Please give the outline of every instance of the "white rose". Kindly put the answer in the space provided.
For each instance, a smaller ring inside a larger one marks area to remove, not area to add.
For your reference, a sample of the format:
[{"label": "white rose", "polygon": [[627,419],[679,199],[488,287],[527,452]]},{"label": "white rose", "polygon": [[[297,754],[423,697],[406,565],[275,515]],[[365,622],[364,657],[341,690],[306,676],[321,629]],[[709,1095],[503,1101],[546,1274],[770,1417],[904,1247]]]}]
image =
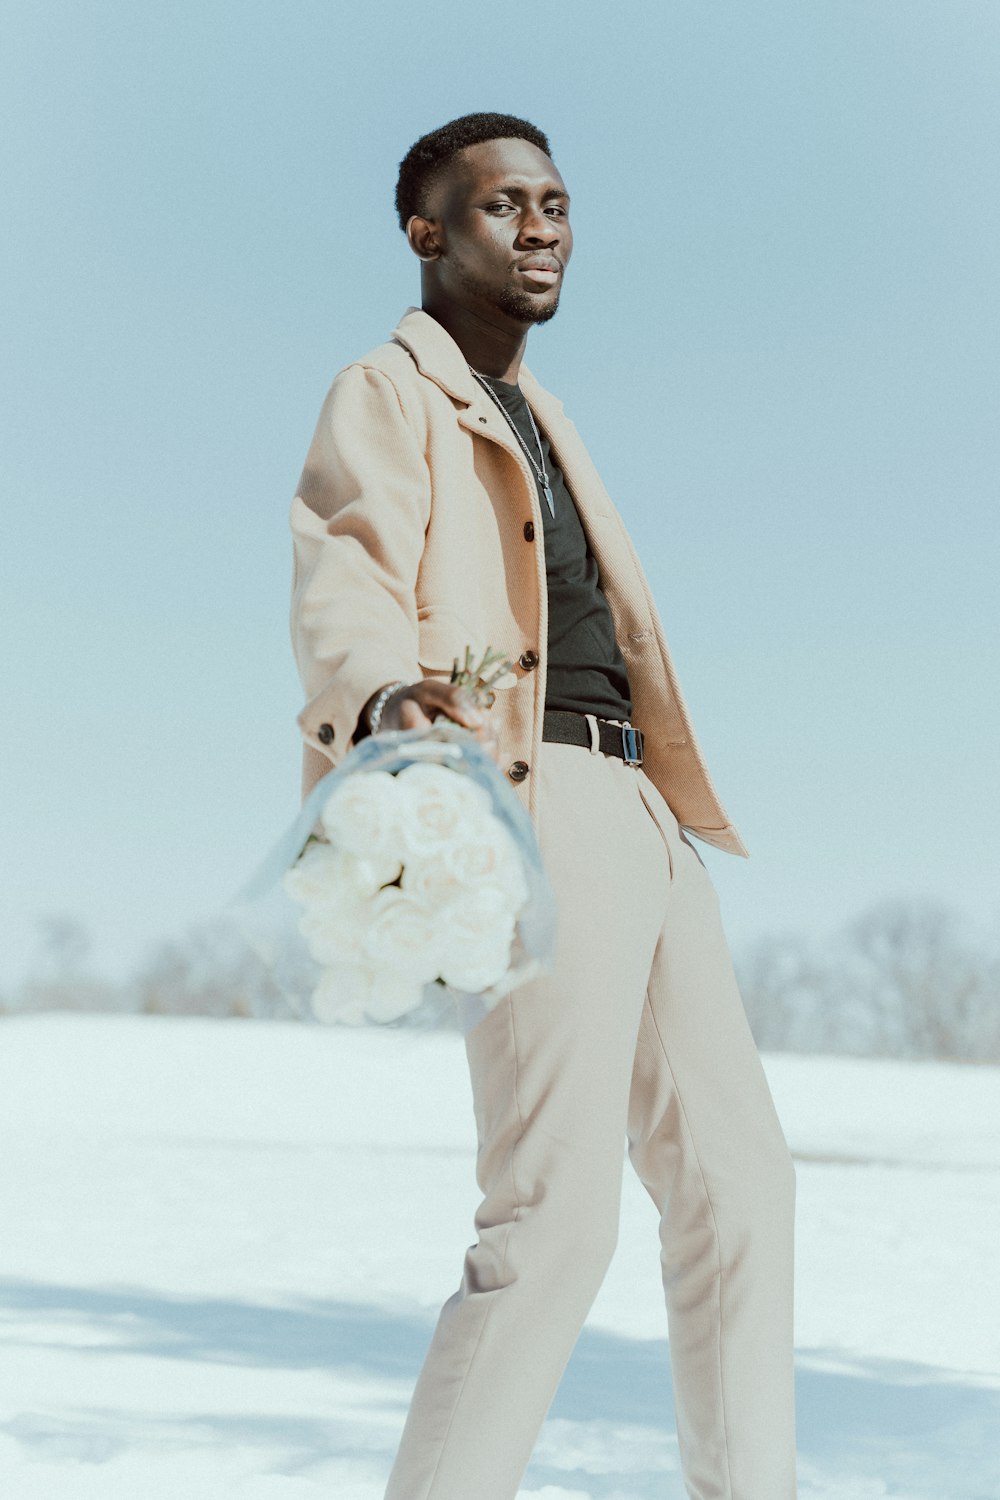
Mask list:
[{"label": "white rose", "polygon": [[311,1004],[314,1015],[321,1021],[357,1025],[362,1024],[366,1018],[368,988],[367,979],[363,971],[352,966],[344,965],[326,969],[312,993]]},{"label": "white rose", "polygon": [[459,800],[471,813],[483,814],[491,812],[492,803],[489,791],[468,773],[449,764],[418,760],[406,767],[398,774],[397,779],[404,788],[416,788],[429,789],[439,786],[445,796]]},{"label": "white rose", "polygon": [[283,886],[289,894],[306,905],[333,903],[348,894],[371,895],[382,885],[394,880],[399,875],[401,866],[398,858],[368,858],[321,842],[308,845],[299,859],[283,876]]},{"label": "white rose", "polygon": [[417,762],[405,768],[396,778],[403,795],[404,808],[400,824],[406,852],[419,857],[459,838],[464,826],[482,814],[484,798],[488,807],[488,794],[466,775],[436,764]]},{"label": "white rose", "polygon": [[386,971],[375,971],[363,965],[342,965],[325,970],[311,997],[312,1011],[320,1021],[358,1025],[369,1019],[379,1022],[392,1021],[418,1007],[423,998],[424,985],[407,976]]},{"label": "white rose", "polygon": [[308,844],[295,863],[282,876],[282,886],[292,898],[304,903],[324,899],[330,890],[336,888],[339,879],[340,861],[338,854],[329,844],[315,842]]},{"label": "white rose", "polygon": [[380,1022],[392,1021],[417,1008],[423,999],[424,984],[405,975],[389,971],[375,970],[369,975],[366,994],[366,1012],[371,1019]]},{"label": "white rose", "polygon": [[363,964],[339,964],[325,969],[311,996],[312,1013],[322,1022],[361,1025],[367,1020],[382,1022],[395,1020],[418,1007],[423,1000],[424,985],[407,976],[386,971],[375,971]]},{"label": "white rose", "polygon": [[478,994],[496,984],[507,972],[510,966],[511,936],[505,940],[479,944],[473,949],[458,950],[446,960],[442,970],[442,977],[446,983],[455,989],[474,994]]},{"label": "white rose", "polygon": [[450,901],[463,893],[464,887],[452,864],[450,848],[445,847],[426,857],[408,856],[403,871],[401,883],[402,889],[407,896],[430,910],[438,911]]},{"label": "white rose", "polygon": [[401,854],[397,846],[397,853],[387,852],[362,856],[343,851],[345,881],[352,883],[358,891],[371,895],[382,886],[394,882],[401,873]]},{"label": "white rose", "polygon": [[477,993],[497,982],[508,970],[516,923],[509,896],[501,887],[478,886],[448,907],[447,945],[440,976],[455,988]]},{"label": "white rose", "polygon": [[489,882],[484,880],[471,887],[448,908],[449,930],[473,940],[478,932],[487,934],[493,931],[512,931],[516,923],[519,908],[512,898],[506,884]]},{"label": "white rose", "polygon": [[432,910],[439,910],[449,902],[463,896],[474,887],[481,886],[503,890],[512,910],[519,911],[529,897],[529,890],[520,854],[513,840],[498,819],[491,815],[465,827],[456,839],[420,856],[409,855],[403,872],[401,884],[406,893]]},{"label": "white rose", "polygon": [[[399,851],[399,823],[402,801],[396,777],[386,772],[373,772],[350,774],[335,785],[320,814],[322,826],[333,844],[381,866],[390,865]],[[396,875],[400,862],[396,858]]]},{"label": "white rose", "polygon": [[320,964],[335,964],[342,961],[356,961],[362,957],[364,939],[374,913],[374,895],[343,886],[324,900],[310,903],[299,917],[298,929],[306,940],[310,953]]},{"label": "white rose", "polygon": [[514,910],[519,910],[528,898],[529,891],[521,857],[513,838],[496,817],[492,815],[468,830],[467,834],[448,848],[445,858],[459,888],[468,889],[481,885],[502,890]]},{"label": "white rose", "polygon": [[370,915],[366,920],[362,948],[373,968],[380,972],[387,969],[422,984],[435,980],[440,971],[442,935],[434,914],[414,901],[400,888],[388,887],[377,894],[372,902]]}]

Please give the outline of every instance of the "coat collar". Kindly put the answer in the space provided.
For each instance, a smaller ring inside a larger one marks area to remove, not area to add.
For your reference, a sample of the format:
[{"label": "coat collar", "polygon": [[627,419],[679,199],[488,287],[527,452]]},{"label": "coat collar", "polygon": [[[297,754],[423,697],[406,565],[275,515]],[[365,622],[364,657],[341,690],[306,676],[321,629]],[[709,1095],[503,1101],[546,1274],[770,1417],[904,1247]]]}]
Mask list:
[{"label": "coat collar", "polygon": [[[534,487],[517,438],[506,421],[496,422],[496,405],[472,374],[464,354],[456,342],[440,323],[422,309],[410,306],[392,335],[393,339],[407,349],[421,373],[462,404],[465,409],[458,413],[458,424],[475,435],[497,443],[512,455],[523,469],[528,486],[534,495]],[[564,454],[564,435],[568,425],[562,402],[545,389],[522,360],[518,382],[536,418],[557,451],[567,481],[573,489],[574,477],[571,473],[572,456]],[[569,456],[570,466],[563,461]]]},{"label": "coat collar", "polygon": [[408,350],[422,374],[436,383],[451,396],[469,405],[475,400],[478,387],[458,344],[437,320],[420,308],[409,306],[393,333],[392,338]]},{"label": "coat collar", "polygon": [[[420,371],[466,408],[458,416],[459,424],[477,436],[488,437],[510,452],[522,466],[533,493],[530,477],[516,438],[506,424],[493,425],[484,433],[478,419],[496,415],[494,405],[470,372],[465,356],[456,342],[438,321],[420,308],[409,307],[391,337],[410,352]],[[523,361],[517,379],[532,411],[552,445],[585,524],[592,515],[613,515],[612,505],[575,428],[567,418],[562,401],[543,387]]]},{"label": "coat collar", "polygon": [[[407,309],[391,337],[409,351],[422,374],[436,383],[452,397],[468,405],[477,404],[483,397],[482,388],[472,375],[462,350],[442,325],[422,309],[412,306]],[[551,403],[556,401],[539,384],[523,361],[517,379],[534,408],[536,395]]]}]

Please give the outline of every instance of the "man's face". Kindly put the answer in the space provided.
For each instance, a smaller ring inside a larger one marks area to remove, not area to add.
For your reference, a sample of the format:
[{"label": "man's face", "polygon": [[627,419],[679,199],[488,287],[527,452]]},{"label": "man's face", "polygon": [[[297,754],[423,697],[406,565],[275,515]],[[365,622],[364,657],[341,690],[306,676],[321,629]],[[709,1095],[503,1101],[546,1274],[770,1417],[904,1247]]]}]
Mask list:
[{"label": "man's face", "polygon": [[564,270],[572,252],[572,233],[569,222],[569,199],[564,182],[550,158],[531,143],[517,139],[500,139],[465,148],[431,183],[426,206],[428,219],[436,225],[439,256],[432,262],[439,287],[454,301],[486,316],[500,312],[519,324],[543,323],[557,311]]}]

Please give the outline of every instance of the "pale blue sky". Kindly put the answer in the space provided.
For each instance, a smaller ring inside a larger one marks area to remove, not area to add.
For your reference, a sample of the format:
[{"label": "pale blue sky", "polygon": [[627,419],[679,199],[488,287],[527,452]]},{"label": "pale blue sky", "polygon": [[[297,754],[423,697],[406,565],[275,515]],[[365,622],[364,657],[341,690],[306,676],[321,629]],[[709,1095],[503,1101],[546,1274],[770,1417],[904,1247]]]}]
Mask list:
[{"label": "pale blue sky", "polygon": [[417,265],[394,221],[396,164],[418,134],[479,107],[523,114],[546,130],[573,196],[576,248],[557,318],[530,338],[528,362],[575,418],[644,560],[719,793],[752,852],[748,862],[703,847],[735,943],[780,928],[819,935],[883,894],[941,895],[979,921],[1000,916],[994,844],[1000,834],[997,563],[1000,225],[1000,6],[993,0],[831,0],[602,6],[553,0],[542,7],[185,3],[165,7],[7,0],[0,26],[0,193],[4,655],[0,983],[22,972],[40,913],[73,912],[93,927],[100,967],[123,973],[151,942],[217,911],[298,810],[300,692],[288,639],[289,503],[325,390],[339,367],[383,339],[418,293]]}]

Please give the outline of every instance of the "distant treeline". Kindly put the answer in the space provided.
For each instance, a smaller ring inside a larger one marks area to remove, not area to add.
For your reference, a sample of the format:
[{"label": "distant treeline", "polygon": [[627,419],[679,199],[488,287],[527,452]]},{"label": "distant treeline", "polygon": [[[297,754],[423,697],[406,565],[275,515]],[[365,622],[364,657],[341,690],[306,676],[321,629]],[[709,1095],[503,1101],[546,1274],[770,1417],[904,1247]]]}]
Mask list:
[{"label": "distant treeline", "polygon": [[[958,912],[930,900],[894,899],[875,904],[820,943],[793,934],[768,936],[734,955],[746,1012],[758,1047],[767,1050],[1000,1062],[1000,945],[995,934],[977,934]],[[71,917],[52,916],[39,923],[39,952],[32,974],[17,988],[0,995],[0,1011],[10,1013],[64,1010],[294,1020],[309,986],[291,954],[265,965],[234,922],[223,919],[195,927],[182,936],[158,945],[128,979],[115,985],[92,973],[89,961],[91,943],[85,928]],[[454,1007],[443,1001],[417,1014],[408,1024],[455,1026]]]},{"label": "distant treeline", "polygon": [[745,1006],[757,1045],[763,1049],[988,1062],[1000,1062],[1000,930],[980,934],[952,908],[932,900],[886,899],[870,907],[822,942],[808,942],[795,935],[768,936],[738,956],[736,965]]}]

